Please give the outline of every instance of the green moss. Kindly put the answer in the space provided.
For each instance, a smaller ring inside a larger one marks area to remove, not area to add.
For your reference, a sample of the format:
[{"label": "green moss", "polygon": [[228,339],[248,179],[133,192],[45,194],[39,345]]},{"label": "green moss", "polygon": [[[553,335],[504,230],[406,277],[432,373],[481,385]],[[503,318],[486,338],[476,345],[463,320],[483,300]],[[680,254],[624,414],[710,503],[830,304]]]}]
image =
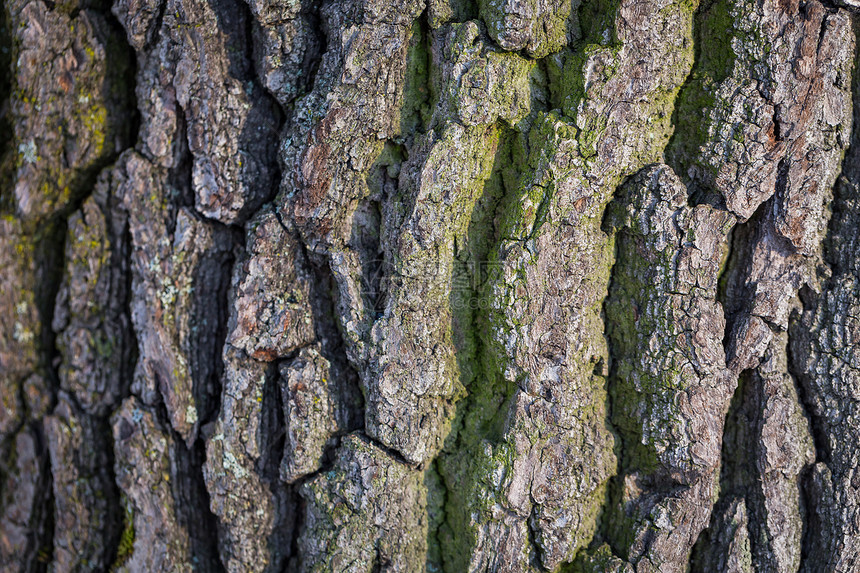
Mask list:
[{"label": "green moss", "polygon": [[104,358],[110,358],[113,354],[115,350],[114,345],[114,341],[103,333],[98,331],[93,337],[92,341],[96,351],[97,356]]},{"label": "green moss", "polygon": [[516,188],[519,178],[521,153],[513,152],[521,136],[512,130],[502,129],[489,176],[486,180],[480,197],[475,203],[465,235],[458,239],[454,273],[462,279],[456,283],[462,287],[451,293],[460,300],[452,301],[453,332],[462,384],[467,388],[468,396],[458,406],[453,428],[437,465],[447,492],[444,521],[438,526],[439,553],[446,571],[466,571],[476,540],[476,531],[471,521],[472,512],[486,510],[480,503],[487,498],[480,494],[484,477],[490,473],[494,463],[493,456],[503,455],[501,449],[494,454],[489,444],[500,440],[508,400],[516,387],[503,379],[497,351],[488,349],[490,331],[487,316],[490,293],[486,291],[487,280],[499,269],[494,267],[491,254],[500,237],[496,224],[507,189]]},{"label": "green moss", "polygon": [[[587,210],[575,215],[557,200],[556,187],[563,180],[569,188],[578,178],[585,187],[591,164],[584,159],[596,158],[599,143],[607,126],[607,115],[597,98],[599,87],[618,73],[620,46],[615,35],[615,16],[619,1],[590,1],[580,10],[584,38],[570,50],[543,60],[552,106],[560,109],[552,112],[536,111],[529,118],[529,123],[516,126],[527,134],[508,132],[483,195],[496,198],[492,219],[473,212],[472,227],[482,239],[468,238],[459,262],[465,269],[477,253],[491,264],[499,264],[503,249],[551,232],[565,217],[579,216],[583,229],[592,234],[594,242],[582,256],[605,262],[584,278],[583,290],[605,292],[614,255],[614,241],[599,232],[602,212],[623,175],[659,158],[672,133],[671,115],[679,89],[659,90],[638,113],[643,119],[628,129],[635,134],[648,134],[634,148],[630,164],[614,164],[608,173],[601,173],[601,187],[591,189]],[[467,570],[477,537],[477,527],[494,521],[490,509],[503,498],[494,481],[513,467],[514,446],[504,438],[507,422],[516,426],[506,429],[538,444],[540,429],[521,427],[506,417],[518,382],[504,376],[511,359],[493,330],[522,328],[508,310],[517,301],[498,299],[523,296],[516,288],[525,284],[528,260],[505,276],[483,281],[475,293],[494,305],[456,316],[455,329],[460,367],[469,396],[458,408],[454,431],[440,459],[439,470],[448,487],[445,518],[438,535],[446,571]],[[578,356],[571,352],[567,361],[577,376],[584,372],[583,392],[595,398],[578,412],[593,428],[605,423],[606,391],[603,376],[589,376],[597,361],[591,356]],[[607,486],[606,482],[575,502],[582,511],[583,522],[577,543],[585,543],[596,527]],[[594,340],[604,340],[600,299],[582,312],[595,324],[582,326]],[[598,59],[601,65],[590,97],[585,88],[585,67]],[[689,60],[682,60],[677,75],[683,80]],[[690,0],[681,7],[690,14],[696,3]],[[613,453],[607,450],[606,466],[612,466]],[[630,404],[639,403],[640,396],[630,394]],[[666,82],[674,86],[674,74]],[[496,307],[507,309],[499,316]],[[482,248],[470,251],[478,243]]]},{"label": "green moss", "polygon": [[[560,108],[564,116],[573,119],[577,118],[582,103],[586,100],[585,71],[589,60],[602,56],[602,60],[609,64],[601,69],[603,82],[608,80],[616,70],[617,56],[621,45],[603,45],[595,43],[578,44],[577,50],[562,53],[559,57],[551,59],[549,83],[551,101],[554,107]],[[591,122],[600,122],[601,118],[592,118]],[[603,124],[605,125],[605,118],[601,113]],[[583,128],[592,129],[597,125]]]},{"label": "green moss", "polygon": [[429,45],[429,36],[425,28],[424,19],[418,19],[413,24],[411,37],[409,41],[407,56],[407,64],[404,82],[403,105],[400,126],[400,134],[404,136],[415,132],[423,132],[429,124],[433,108],[435,107],[435,99],[439,97],[433,88],[431,80],[431,59]]},{"label": "green moss", "polygon": [[624,573],[628,571],[626,563],[617,557],[613,555],[611,548],[606,544],[602,544],[595,549],[590,551],[580,553],[572,564],[563,569],[563,573]]},{"label": "green moss", "polygon": [[124,528],[120,536],[117,551],[117,555],[110,569],[112,571],[117,571],[127,562],[133,553],[135,540],[134,517],[132,508],[128,499],[123,495],[122,500],[122,504],[125,510],[124,519]]},{"label": "green moss", "polygon": [[712,123],[709,118],[713,110],[726,103],[718,100],[717,91],[720,83],[731,75],[738,57],[731,44],[735,38],[742,34],[736,27],[737,18],[744,17],[737,13],[729,0],[703,0],[693,15],[694,65],[690,75],[680,92],[673,122],[676,127],[676,135],[667,150],[667,157],[677,173],[687,173],[685,167],[709,137],[709,132]]},{"label": "green moss", "polygon": [[[479,0],[480,14],[485,23],[492,38],[501,42],[501,37],[510,37],[510,32],[514,31],[514,36],[519,37],[526,34],[526,42],[520,45],[532,58],[542,58],[549,54],[557,51],[567,43],[570,20],[571,2],[560,3],[554,10],[544,11],[538,9],[539,4],[538,0],[521,0],[519,13],[510,13],[504,3],[497,0]],[[520,13],[533,13],[534,16],[527,27],[523,25]]]},{"label": "green moss", "polygon": [[579,9],[579,19],[582,36],[581,43],[585,45],[594,44],[605,46],[618,44],[615,21],[621,0],[584,0]]}]

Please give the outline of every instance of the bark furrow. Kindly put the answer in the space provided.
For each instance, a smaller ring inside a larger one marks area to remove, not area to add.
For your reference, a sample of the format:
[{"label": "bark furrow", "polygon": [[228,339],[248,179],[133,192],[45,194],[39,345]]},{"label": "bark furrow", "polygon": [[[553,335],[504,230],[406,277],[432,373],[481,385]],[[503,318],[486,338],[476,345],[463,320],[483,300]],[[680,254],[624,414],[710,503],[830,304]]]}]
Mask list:
[{"label": "bark furrow", "polygon": [[860,570],[855,406],[860,395],[860,272],[856,254],[860,233],[860,115],[852,0],[116,0],[6,0],[0,20],[0,569],[12,571],[319,571],[775,572]]}]

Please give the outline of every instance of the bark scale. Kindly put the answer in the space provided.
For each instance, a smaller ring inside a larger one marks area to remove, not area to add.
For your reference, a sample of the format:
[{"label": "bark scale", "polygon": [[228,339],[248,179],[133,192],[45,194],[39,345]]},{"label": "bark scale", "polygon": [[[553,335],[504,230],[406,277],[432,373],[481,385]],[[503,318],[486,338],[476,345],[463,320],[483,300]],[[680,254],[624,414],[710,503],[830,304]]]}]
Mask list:
[{"label": "bark scale", "polygon": [[860,385],[860,140],[853,1],[807,0],[246,0],[5,0],[0,19],[0,445],[0,569],[11,571],[774,571],[860,571],[860,497],[857,493]]}]

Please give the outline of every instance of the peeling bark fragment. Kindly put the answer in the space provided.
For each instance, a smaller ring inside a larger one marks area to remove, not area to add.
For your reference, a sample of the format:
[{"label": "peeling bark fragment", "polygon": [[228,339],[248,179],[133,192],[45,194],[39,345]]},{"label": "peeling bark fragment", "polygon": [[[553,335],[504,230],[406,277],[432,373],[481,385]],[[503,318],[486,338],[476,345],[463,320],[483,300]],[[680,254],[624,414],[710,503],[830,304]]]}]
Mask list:
[{"label": "peeling bark fragment", "polygon": [[113,10],[126,28],[130,43],[138,50],[138,99],[142,116],[141,151],[147,158],[165,167],[178,167],[184,156],[173,152],[187,149],[191,155],[190,191],[194,197],[194,206],[201,215],[228,224],[243,222],[271,194],[275,183],[270,158],[275,154],[279,119],[273,103],[254,80],[248,59],[243,54],[250,51],[251,38],[246,35],[246,15],[235,2],[211,3],[190,0],[167,0],[163,3],[118,2]]},{"label": "peeling bark fragment", "polygon": [[16,92],[10,103],[10,114],[14,127],[14,142],[17,147],[14,197],[17,214],[28,222],[42,221],[59,212],[68,209],[81,194],[90,191],[82,186],[87,174],[121,150],[130,133],[130,124],[125,116],[125,90],[121,87],[127,64],[120,54],[108,61],[114,33],[101,14],[86,8],[79,10],[52,10],[46,2],[17,0],[9,4],[10,29],[14,31],[18,43],[15,81]]},{"label": "peeling bark fragment", "polygon": [[440,68],[446,94],[435,111],[436,117],[441,117],[450,111],[467,127],[483,124],[490,124],[501,118],[512,126],[523,119],[530,111],[532,94],[530,80],[535,68],[535,62],[513,54],[508,54],[490,48],[486,36],[482,36],[477,22],[471,21],[443,28],[437,36],[433,46],[433,55],[436,65]]},{"label": "peeling bark fragment", "polygon": [[275,382],[267,377],[267,366],[226,345],[223,358],[225,365],[221,409],[212,434],[207,440],[206,457],[203,472],[212,512],[218,517],[221,560],[228,572],[251,571],[279,571],[287,554],[292,533],[292,510],[288,492],[278,480],[277,474],[266,471],[268,467],[277,467],[282,453],[274,445],[281,443],[274,434],[277,430],[266,425],[266,416],[275,415],[274,405],[265,400],[266,386]]},{"label": "peeling bark fragment", "polygon": [[[396,196],[384,197],[383,218],[386,268],[385,308],[375,317],[369,332],[357,347],[366,353],[358,358],[367,397],[366,429],[369,435],[402,454],[410,463],[423,463],[440,450],[453,414],[453,403],[462,395],[450,331],[451,313],[449,302],[456,242],[465,235],[468,222],[490,173],[498,144],[498,129],[489,125],[499,119],[516,122],[528,112],[529,77],[534,67],[520,57],[484,51],[476,25],[472,22],[443,31],[434,47],[450,97],[440,102],[435,112],[441,117],[448,105],[459,105],[464,125],[451,121],[437,131],[415,139],[412,159],[402,166]],[[360,341],[363,336],[360,325],[363,316],[341,318]],[[335,275],[346,280],[348,290],[352,272]],[[487,98],[496,105],[483,106],[482,100]],[[432,346],[425,344],[428,338],[438,342]],[[512,98],[506,93],[512,86],[515,92]]]},{"label": "peeling bark fragment", "polygon": [[164,431],[151,411],[137,399],[133,397],[125,400],[120,408],[111,418],[115,452],[115,468],[117,483],[130,504],[130,512],[133,517],[133,549],[127,560],[119,566],[118,571],[189,572],[194,569],[190,551],[189,532],[178,524],[172,479],[176,479],[175,455],[172,451],[175,446],[169,433]]},{"label": "peeling bark fragment", "polygon": [[581,0],[479,0],[480,14],[487,26],[490,36],[504,49],[510,51],[526,50],[531,57],[540,58],[557,51],[579,38],[579,25],[577,15]]},{"label": "peeling bark fragment", "polygon": [[709,544],[707,552],[697,555],[693,565],[692,571],[705,571],[717,573],[752,573],[757,570],[753,566],[750,548],[748,511],[743,499],[733,499],[729,505],[722,509],[715,510],[715,519],[710,529],[702,534],[709,536]]},{"label": "peeling bark fragment", "polygon": [[254,29],[255,43],[255,68],[263,85],[275,98],[281,106],[285,106],[295,98],[308,83],[308,65],[320,49],[315,20],[310,17],[311,10],[315,9],[315,2],[308,0],[298,2],[287,0],[247,0],[259,28]]},{"label": "peeling bark fragment", "polygon": [[356,428],[355,413],[361,405],[360,397],[355,394],[356,382],[349,380],[349,373],[333,365],[321,355],[318,347],[308,347],[301,350],[296,358],[280,366],[280,383],[287,437],[280,472],[281,478],[289,484],[321,468],[327,447],[333,445],[335,436]]},{"label": "peeling bark fragment", "polygon": [[[387,227],[393,231],[386,259],[391,262],[386,308],[370,329],[371,346],[364,375],[367,405],[365,426],[369,435],[399,452],[411,463],[422,463],[439,451],[453,415],[453,403],[461,392],[450,328],[451,316],[449,297],[452,279],[455,239],[465,233],[468,219],[490,173],[498,136],[494,127],[464,128],[458,124],[450,124],[437,139],[430,134],[416,151],[417,162],[403,167],[400,186],[411,207],[404,213],[386,213]],[[437,341],[431,347],[425,340]]]},{"label": "peeling bark fragment", "polygon": [[[843,173],[836,185],[832,219],[825,244],[825,256],[830,268],[820,272],[833,274],[823,282],[818,293],[806,288],[803,311],[790,330],[793,369],[798,375],[805,406],[811,416],[817,448],[816,463],[805,484],[809,498],[809,516],[806,546],[808,553],[800,570],[832,572],[851,570],[860,562],[860,529],[857,518],[860,513],[860,497],[857,492],[860,468],[856,457],[860,440],[858,409],[860,402],[860,317],[860,264],[856,255],[860,241],[860,202],[858,160],[860,145],[858,138],[858,109],[855,105],[854,116],[855,128]],[[858,85],[855,76],[854,92],[857,97]]]},{"label": "peeling bark fragment", "polygon": [[[12,66],[0,72],[7,80],[0,107],[2,159],[0,163],[0,208],[2,212],[0,270],[0,396],[3,408],[0,417],[0,451],[7,461],[0,468],[3,495],[0,503],[0,569],[14,571],[33,571],[52,566],[52,557],[65,566],[78,557],[52,552],[53,537],[61,544],[69,538],[54,534],[56,514],[69,506],[63,480],[75,470],[70,447],[57,451],[56,426],[45,420],[56,404],[56,369],[60,364],[51,327],[57,288],[63,270],[64,218],[90,190],[98,170],[123,148],[134,124],[124,84],[128,63],[111,23],[88,2],[51,3],[19,1],[3,5],[2,61]],[[105,563],[111,544],[94,525],[92,538],[86,525],[80,533],[82,557]],[[51,468],[48,453],[52,450],[64,457],[63,467]],[[57,512],[51,507],[52,493],[57,495]],[[107,507],[93,507],[94,516]],[[87,550],[82,547],[101,535]],[[106,460],[90,459],[96,465]]]},{"label": "peeling bark fragment", "polygon": [[[800,477],[807,472],[814,461],[814,448],[808,422],[800,405],[792,377],[788,374],[786,351],[788,335],[784,332],[773,336],[773,342],[764,350],[761,364],[754,369],[743,372],[725,422],[720,490],[721,499],[716,503],[709,532],[702,534],[697,544],[698,550],[693,559],[694,571],[708,571],[717,566],[723,571],[725,562],[747,563],[754,571],[797,571],[801,563],[801,550],[806,510]],[[743,503],[746,522],[744,536],[750,540],[747,545],[739,545],[728,528],[727,517],[737,503]]]},{"label": "peeling bark fragment", "polygon": [[[298,464],[287,481],[297,479],[302,471],[313,471],[322,451],[309,444],[290,441],[290,432],[301,432],[298,420],[288,412],[296,405],[284,396],[284,412],[267,397],[280,391],[267,362],[286,357],[315,340],[315,326],[312,318],[310,272],[297,243],[273,212],[266,208],[248,225],[246,254],[234,268],[231,293],[227,341],[224,347],[221,406],[213,434],[207,438],[207,459],[203,470],[212,510],[219,519],[222,530],[221,557],[228,571],[276,571],[288,555],[293,519],[289,492],[278,479],[277,466],[293,447],[305,448],[311,452],[305,460],[285,457],[283,464]],[[303,437],[324,446],[330,436],[319,433],[320,425],[331,425],[333,421],[314,418],[314,424]],[[283,443],[275,433],[285,430],[268,422],[282,416],[287,421],[288,452],[275,448]],[[333,408],[341,407],[340,397],[332,394]],[[337,391],[347,395],[350,387],[339,387]]]},{"label": "peeling bark fragment", "polygon": [[[293,125],[284,140],[283,152],[286,174],[278,202],[283,218],[293,223],[312,253],[325,254],[338,287],[336,307],[346,340],[346,351],[367,387],[375,382],[365,379],[371,313],[366,307],[362,281],[370,272],[362,267],[361,254],[348,246],[353,232],[352,218],[359,201],[369,195],[366,175],[384,147],[383,141],[399,133],[406,71],[406,57],[413,31],[413,24],[422,9],[417,1],[398,5],[388,2],[369,1],[327,5],[321,9],[322,24],[329,41],[311,93],[297,102]],[[429,431],[438,438],[439,431],[432,423]],[[404,432],[399,438],[415,440]]]},{"label": "peeling bark fragment", "polygon": [[212,3],[199,0],[168,0],[163,30],[168,33],[177,57],[173,79],[177,102],[183,109],[188,123],[187,134],[189,150],[193,156],[192,179],[196,210],[204,216],[229,224],[242,221],[272,192],[274,172],[266,159],[274,155],[277,143],[277,113],[272,104],[249,75],[245,58],[241,54],[252,39],[245,37],[245,14],[232,2]]},{"label": "peeling bark fragment", "polygon": [[233,282],[235,311],[230,314],[228,343],[258,360],[268,361],[287,356],[293,349],[311,342],[314,338],[314,327],[309,306],[310,286],[306,263],[297,243],[280,223],[273,212],[266,208],[250,224],[247,238],[246,255],[235,267]]},{"label": "peeling bark fragment", "polygon": [[113,440],[110,439],[110,428],[106,422],[92,417],[78,408],[62,393],[53,415],[45,419],[45,432],[51,459],[54,501],[54,527],[53,566],[62,571],[105,571],[110,569],[122,527],[122,516],[116,503],[118,493],[111,469]]},{"label": "peeling bark fragment", "polygon": [[157,26],[159,22],[159,15],[164,8],[165,0],[115,0],[111,7],[112,13],[119,21],[126,31],[128,43],[140,57],[145,48],[152,45],[155,41],[160,30]]},{"label": "peeling bark fragment", "polygon": [[50,554],[51,548],[40,544],[46,532],[49,507],[46,502],[50,494],[51,484],[50,470],[44,453],[39,428],[32,426],[26,426],[14,436],[11,444],[12,456],[5,458],[0,475],[3,479],[0,491],[0,507],[4,508],[0,522],[0,568],[14,573],[30,571],[43,564]]},{"label": "peeling bark fragment", "polygon": [[41,566],[50,554],[50,510],[51,476],[39,419],[50,412],[52,405],[51,383],[44,362],[44,344],[49,326],[44,323],[40,306],[44,292],[38,281],[45,279],[45,268],[39,261],[44,255],[41,248],[23,228],[19,219],[4,215],[0,222],[0,341],[0,481],[0,569],[15,572],[29,571]]},{"label": "peeling bark fragment", "polygon": [[709,206],[687,207],[687,189],[668,166],[654,166],[642,171],[624,185],[616,206],[610,206],[608,221],[621,230],[616,238],[618,251],[606,312],[615,367],[609,387],[613,400],[613,423],[625,441],[620,503],[610,514],[609,540],[638,571],[685,571],[696,538],[709,522],[711,502],[717,491],[723,421],[734,388],[722,345],[725,321],[716,295],[719,271],[727,250],[727,235],[735,220],[732,215]]},{"label": "peeling bark fragment", "polygon": [[99,179],[93,195],[69,218],[65,249],[65,270],[58,294],[52,325],[57,335],[57,345],[62,361],[59,368],[60,386],[75,397],[76,402],[90,415],[107,416],[116,407],[127,390],[131,379],[132,349],[130,318],[127,313],[129,272],[128,265],[129,252],[127,215],[118,205],[121,198],[116,195],[118,182],[112,171],[105,171]]},{"label": "peeling bark fragment", "polygon": [[747,504],[751,509],[753,520],[749,527],[754,539],[752,556],[755,570],[797,571],[801,564],[801,552],[805,513],[801,477],[815,462],[815,449],[808,421],[800,404],[794,380],[788,373],[787,354],[788,334],[784,332],[775,338],[757,371],[757,376],[761,377],[757,396],[751,405],[761,419],[758,423],[755,449],[757,480],[751,483]]},{"label": "peeling bark fragment", "polygon": [[345,241],[349,233],[348,222],[359,198],[366,194],[365,174],[377,157],[384,141],[399,133],[407,52],[414,22],[421,10],[420,3],[409,0],[400,5],[382,0],[370,0],[365,3],[354,1],[326,5],[321,11],[322,23],[329,41],[312,92],[297,102],[294,125],[284,138],[282,150],[286,171],[282,189],[286,194],[279,199],[281,208],[296,225],[312,251],[322,251],[325,245],[336,245]]},{"label": "peeling bark fragment", "polygon": [[[699,149],[689,149],[688,176],[720,192],[729,210],[743,220],[748,219],[764,201],[779,191],[777,232],[805,255],[812,251],[821,228],[825,195],[840,160],[840,150],[846,142],[845,123],[849,107],[850,56],[853,52],[854,39],[847,14],[842,12],[830,13],[817,1],[803,3],[792,0],[787,2],[731,2],[727,21],[711,24],[726,26],[725,33],[734,35],[735,40],[726,45],[731,52],[710,57],[722,59],[727,69],[694,78],[694,84],[705,104],[705,125],[698,128],[704,138]],[[716,77],[725,71],[726,78]]]},{"label": "peeling bark fragment", "polygon": [[226,287],[225,267],[230,256],[231,237],[227,232],[204,220],[187,208],[171,209],[168,200],[170,192],[165,173],[138,155],[132,153],[125,156],[123,167],[125,174],[121,192],[129,218],[132,243],[132,318],[137,334],[140,356],[135,373],[134,392],[150,405],[164,399],[172,427],[190,444],[195,439],[201,412],[208,409],[207,397],[212,396],[217,352],[217,329],[220,322],[218,305],[219,295]]},{"label": "peeling bark fragment", "polygon": [[354,434],[343,439],[332,468],[309,481],[301,488],[301,494],[307,504],[304,526],[299,536],[299,561],[301,570],[314,572],[335,571],[369,572],[380,570],[405,573],[424,570],[427,545],[426,491],[423,482],[423,474],[398,461],[365,438]]}]

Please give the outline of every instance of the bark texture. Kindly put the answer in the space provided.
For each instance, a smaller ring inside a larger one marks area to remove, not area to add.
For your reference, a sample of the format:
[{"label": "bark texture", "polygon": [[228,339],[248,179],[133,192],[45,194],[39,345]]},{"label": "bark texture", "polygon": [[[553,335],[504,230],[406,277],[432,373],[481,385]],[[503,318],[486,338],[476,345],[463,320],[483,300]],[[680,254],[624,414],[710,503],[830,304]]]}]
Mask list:
[{"label": "bark texture", "polygon": [[117,0],[4,0],[0,22],[0,571],[410,572],[859,572],[860,553],[860,104],[854,0]]}]

